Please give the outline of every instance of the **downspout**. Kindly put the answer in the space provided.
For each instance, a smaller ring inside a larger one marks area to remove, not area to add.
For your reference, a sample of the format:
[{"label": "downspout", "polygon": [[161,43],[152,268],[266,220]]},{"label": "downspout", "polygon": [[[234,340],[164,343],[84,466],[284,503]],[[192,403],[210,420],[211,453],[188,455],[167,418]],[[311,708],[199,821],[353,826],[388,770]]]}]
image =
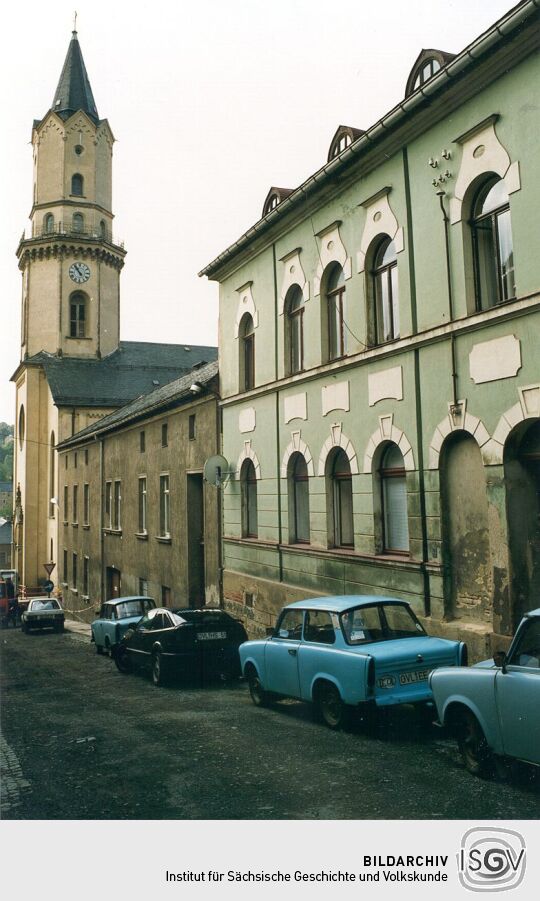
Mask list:
[{"label": "downspout", "polygon": [[[278,537],[278,560],[279,582],[283,582],[282,537],[282,512],[280,471],[281,467],[280,452],[280,434],[279,403],[280,397],[278,388],[275,397],[275,422],[276,444],[276,473],[277,495]],[[279,320],[278,307],[277,266],[275,242],[272,244],[273,264],[274,298],[275,324],[274,335],[274,381],[278,382],[278,356],[279,352],[278,331],[278,324]]]},{"label": "downspout", "polygon": [[100,539],[100,572],[101,594],[100,603],[105,602],[105,583],[104,560],[104,484],[103,480],[104,472],[104,438],[97,438],[99,441],[99,481],[100,489],[99,493],[100,503],[99,509]]},{"label": "downspout", "polygon": [[[223,508],[222,487],[217,487],[217,527],[218,531],[217,538],[218,564],[218,588],[219,606],[223,608],[224,604],[223,586],[224,576],[223,551],[222,539],[223,531]],[[215,399],[216,421],[216,454],[222,454],[222,410],[219,404],[219,394],[216,394]]]},{"label": "downspout", "polygon": [[[442,199],[445,195],[445,190],[439,189],[437,193],[444,222],[447,283],[449,322],[454,322],[454,316],[453,293],[452,287],[450,258],[450,249],[449,218]],[[452,394],[452,403],[456,409],[458,405],[457,390],[457,381],[458,379],[456,361],[455,336],[452,332],[450,338],[451,360]]]},{"label": "downspout", "polygon": [[[421,569],[423,582],[424,613],[428,617],[431,613],[431,605],[430,582],[427,564],[429,558],[425,490],[422,409],[420,367],[420,350],[416,347],[413,352],[416,438],[418,471],[418,483],[420,510],[422,553]],[[417,335],[418,329],[414,244],[413,223],[408,157],[407,148],[403,147],[404,185],[405,189],[407,226],[407,246],[409,261],[409,280],[411,303],[411,319],[412,333]]]}]

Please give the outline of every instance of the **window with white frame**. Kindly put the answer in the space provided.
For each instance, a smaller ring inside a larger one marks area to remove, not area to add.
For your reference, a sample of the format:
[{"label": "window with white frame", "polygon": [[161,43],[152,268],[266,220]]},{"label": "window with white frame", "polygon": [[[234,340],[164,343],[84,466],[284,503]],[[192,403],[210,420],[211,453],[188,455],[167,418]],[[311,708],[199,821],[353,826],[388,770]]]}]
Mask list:
[{"label": "window with white frame", "polygon": [[113,529],[118,531],[121,530],[121,481],[116,479],[114,483],[113,508]]},{"label": "window with white frame", "polygon": [[138,480],[138,532],[141,534],[147,534],[147,478],[141,476]]},{"label": "window with white frame", "polygon": [[170,536],[170,491],[169,474],[162,474],[160,477],[160,537],[169,538]]},{"label": "window with white frame", "polygon": [[383,550],[387,553],[409,553],[409,537],[407,503],[406,473],[403,456],[398,446],[391,442],[383,453],[380,466],[381,501],[383,517]]}]

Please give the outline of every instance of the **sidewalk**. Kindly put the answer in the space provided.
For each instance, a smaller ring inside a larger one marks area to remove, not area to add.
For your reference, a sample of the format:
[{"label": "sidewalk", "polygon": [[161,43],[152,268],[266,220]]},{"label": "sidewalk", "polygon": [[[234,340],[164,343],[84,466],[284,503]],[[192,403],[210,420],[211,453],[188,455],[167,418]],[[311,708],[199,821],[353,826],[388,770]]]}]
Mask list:
[{"label": "sidewalk", "polygon": [[91,628],[90,624],[66,618],[65,621],[65,631],[76,633],[89,639],[90,639],[91,635]]}]

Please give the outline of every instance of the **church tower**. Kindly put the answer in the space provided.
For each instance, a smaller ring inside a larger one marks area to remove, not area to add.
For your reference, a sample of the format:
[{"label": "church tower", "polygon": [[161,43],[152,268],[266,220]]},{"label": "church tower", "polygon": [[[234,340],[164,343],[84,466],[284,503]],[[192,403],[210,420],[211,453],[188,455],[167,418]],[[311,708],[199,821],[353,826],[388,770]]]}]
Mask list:
[{"label": "church tower", "polygon": [[22,236],[17,251],[22,280],[21,361],[12,379],[16,383],[14,553],[13,565],[17,568],[21,584],[34,591],[46,575],[44,564],[56,563],[52,579],[59,586],[65,576],[60,571],[59,525],[76,518],[76,512],[57,496],[58,472],[56,444],[120,404],[113,391],[118,379],[111,373],[111,361],[122,355],[119,338],[120,316],[120,275],[125,255],[124,247],[113,238],[112,185],[112,156],[114,137],[107,120],[99,117],[76,32],[74,30],[50,110],[33,124],[33,196],[30,233]]},{"label": "church tower", "polygon": [[23,277],[21,337],[21,361],[30,358],[41,351],[57,356],[100,359],[118,348],[120,308],[119,282],[125,251],[113,238],[112,187],[112,154],[114,138],[107,120],[99,118],[76,32],[74,30],[51,108],[41,120],[34,122],[32,133],[33,157],[33,195],[30,236],[21,238],[17,253]]}]

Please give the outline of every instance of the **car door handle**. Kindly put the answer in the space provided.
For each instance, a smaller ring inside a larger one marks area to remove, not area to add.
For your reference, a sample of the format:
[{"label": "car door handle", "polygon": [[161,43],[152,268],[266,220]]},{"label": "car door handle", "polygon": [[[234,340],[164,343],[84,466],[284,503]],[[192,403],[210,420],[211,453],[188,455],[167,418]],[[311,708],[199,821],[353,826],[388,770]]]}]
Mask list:
[{"label": "car door handle", "polygon": [[297,649],[291,648],[288,649],[288,654],[292,656],[296,656],[297,654]]}]

